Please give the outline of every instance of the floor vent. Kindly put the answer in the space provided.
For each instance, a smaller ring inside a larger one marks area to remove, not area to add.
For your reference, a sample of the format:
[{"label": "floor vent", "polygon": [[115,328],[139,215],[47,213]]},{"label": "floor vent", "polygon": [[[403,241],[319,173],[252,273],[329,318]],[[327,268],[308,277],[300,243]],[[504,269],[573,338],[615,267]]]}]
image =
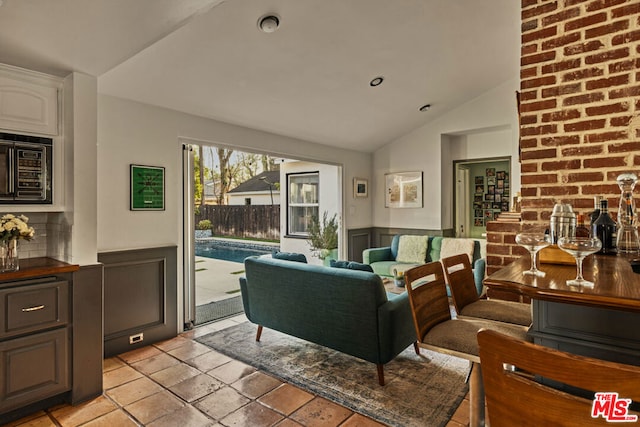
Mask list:
[{"label": "floor vent", "polygon": [[202,305],[196,307],[196,317],[195,321],[196,325],[223,319],[229,317],[242,313],[244,311],[241,296],[235,296],[237,297],[228,298],[223,300],[217,301]]}]

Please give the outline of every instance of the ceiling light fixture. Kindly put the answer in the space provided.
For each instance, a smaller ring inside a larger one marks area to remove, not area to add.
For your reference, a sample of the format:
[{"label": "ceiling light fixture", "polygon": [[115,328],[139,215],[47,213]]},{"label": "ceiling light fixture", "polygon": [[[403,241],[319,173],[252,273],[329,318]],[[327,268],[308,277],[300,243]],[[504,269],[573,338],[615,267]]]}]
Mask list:
[{"label": "ceiling light fixture", "polygon": [[382,75],[371,80],[369,84],[370,84],[371,87],[375,87],[380,85],[384,81],[384,77],[383,79]]},{"label": "ceiling light fixture", "polygon": [[431,105],[430,104],[426,104],[424,105],[418,109],[420,110],[418,111],[424,112],[428,111],[431,107]]},{"label": "ceiling light fixture", "polygon": [[278,29],[280,21],[276,15],[265,15],[258,20],[258,26],[260,30],[266,33],[273,33]]}]

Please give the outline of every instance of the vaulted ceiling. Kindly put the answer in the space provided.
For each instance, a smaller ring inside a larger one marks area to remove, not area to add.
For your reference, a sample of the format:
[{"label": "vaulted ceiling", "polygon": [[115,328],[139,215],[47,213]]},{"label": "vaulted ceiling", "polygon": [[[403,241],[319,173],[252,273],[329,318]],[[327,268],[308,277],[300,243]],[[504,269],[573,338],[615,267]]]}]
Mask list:
[{"label": "vaulted ceiling", "polygon": [[[75,71],[97,76],[100,92],[248,127],[328,145],[369,152],[425,124],[461,104],[518,75],[520,36],[519,1],[510,0],[57,0],[0,0],[0,62],[62,76]],[[260,17],[275,14],[281,23],[276,31],[268,34],[257,28]],[[385,80],[374,88],[369,82],[380,75]],[[418,111],[424,104],[432,104],[427,112]]]}]

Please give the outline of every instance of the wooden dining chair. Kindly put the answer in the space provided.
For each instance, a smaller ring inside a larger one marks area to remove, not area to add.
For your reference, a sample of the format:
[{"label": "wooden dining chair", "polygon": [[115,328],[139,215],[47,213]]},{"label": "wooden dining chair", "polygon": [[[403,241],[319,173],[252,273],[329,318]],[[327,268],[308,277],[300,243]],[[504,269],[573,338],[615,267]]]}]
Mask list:
[{"label": "wooden dining chair", "polygon": [[441,259],[445,274],[446,282],[449,286],[451,295],[456,312],[459,316],[479,318],[516,324],[530,327],[532,321],[531,305],[523,303],[493,299],[480,298],[477,293],[472,268],[468,257],[465,253]]},{"label": "wooden dining chair", "polygon": [[484,425],[484,395],[481,369],[476,334],[481,329],[493,329],[525,340],[527,328],[523,326],[474,318],[452,318],[448,300],[442,264],[437,261],[415,267],[405,271],[405,286],[407,290],[419,347],[451,355],[471,361],[471,371],[469,379],[470,397],[470,423],[471,427]]},{"label": "wooden dining chair", "polygon": [[[639,413],[628,411],[629,401],[640,402],[640,367],[622,364],[580,356],[527,342],[490,330],[479,331],[478,338],[488,416],[491,427],[534,426],[577,426],[606,425],[610,422],[619,424],[624,421],[640,420]],[[560,385],[569,385],[571,390],[581,390],[581,393],[562,391]],[[549,386],[549,380],[554,381],[554,387]],[[539,378],[545,378],[545,383],[540,383]]]}]

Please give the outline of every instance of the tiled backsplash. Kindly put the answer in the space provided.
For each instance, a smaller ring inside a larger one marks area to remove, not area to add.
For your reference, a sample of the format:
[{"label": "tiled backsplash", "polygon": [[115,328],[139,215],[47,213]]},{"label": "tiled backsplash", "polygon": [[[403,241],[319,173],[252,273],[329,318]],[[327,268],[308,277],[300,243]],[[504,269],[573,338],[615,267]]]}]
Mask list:
[{"label": "tiled backsplash", "polygon": [[[19,258],[50,257],[61,260],[66,260],[70,258],[71,226],[67,223],[65,213],[50,213],[30,212],[23,214],[29,218],[28,225],[34,228],[35,232],[35,237],[29,241],[23,239],[19,241]],[[7,213],[12,213],[16,215],[22,214],[22,212],[2,211],[0,215]]]}]

